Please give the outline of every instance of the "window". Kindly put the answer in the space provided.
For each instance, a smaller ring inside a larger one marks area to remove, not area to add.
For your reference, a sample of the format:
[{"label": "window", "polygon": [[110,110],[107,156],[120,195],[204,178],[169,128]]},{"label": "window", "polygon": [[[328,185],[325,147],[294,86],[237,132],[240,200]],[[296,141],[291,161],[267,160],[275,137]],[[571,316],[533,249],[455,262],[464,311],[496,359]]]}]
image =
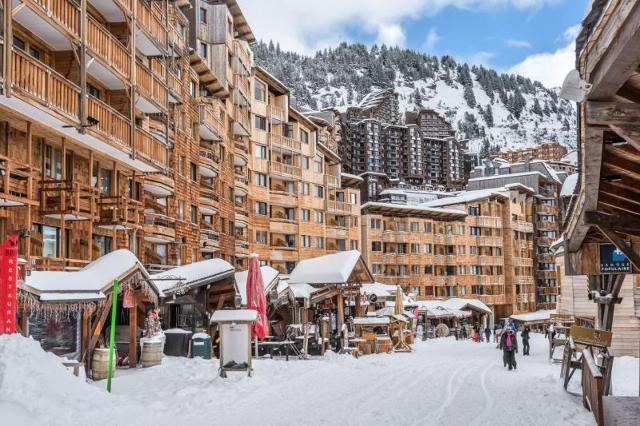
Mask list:
[{"label": "window", "polygon": [[99,186],[103,194],[110,194],[111,188],[111,170],[104,169],[100,169],[100,179]]},{"label": "window", "polygon": [[358,241],[356,240],[350,240],[350,250],[358,250]]},{"label": "window", "polygon": [[427,274],[432,274],[433,272],[433,266],[431,265],[425,265],[424,268],[424,273]]},{"label": "window", "polygon": [[107,236],[97,235],[93,235],[93,241],[97,242],[97,244],[99,248],[99,252],[100,256],[102,256],[112,251],[112,238]]},{"label": "window", "polygon": [[264,202],[257,201],[255,204],[255,212],[257,215],[261,215],[266,216],[267,214],[267,204]]},{"label": "window", "polygon": [[19,49],[24,50],[25,50],[26,45],[24,41],[18,37],[14,36],[13,39],[13,46]]},{"label": "window", "polygon": [[323,171],[323,160],[321,156],[316,155],[314,158],[314,172],[318,173],[322,173]]},{"label": "window", "polygon": [[372,241],[372,246],[371,250],[377,252],[382,251],[382,243],[379,241]]},{"label": "window", "polygon": [[410,225],[411,232],[418,232],[419,230],[419,223],[417,222],[411,222]]},{"label": "window", "polygon": [[470,235],[476,236],[480,236],[481,234],[481,228],[479,227],[475,227],[471,226],[473,227],[469,227]]},{"label": "window", "polygon": [[256,231],[256,244],[266,245],[267,243],[267,231]]},{"label": "window", "polygon": [[468,214],[472,216],[480,216],[480,207],[478,206],[470,206],[468,210],[469,213]]},{"label": "window", "polygon": [[479,265],[472,265],[471,268],[471,274],[474,275],[482,275],[482,267]]},{"label": "window", "polygon": [[310,210],[306,209],[301,209],[300,211],[301,217],[301,221],[305,222],[309,222],[310,220]]},{"label": "window", "polygon": [[432,231],[432,224],[428,222],[425,222],[423,227],[423,231],[426,233],[431,233]]},{"label": "window", "polygon": [[100,97],[100,92],[98,88],[93,85],[89,83],[87,83],[87,90],[88,94],[94,97],[99,99]]},{"label": "window", "polygon": [[198,212],[197,206],[193,205],[191,205],[191,209],[190,213],[191,222],[195,224],[198,222],[198,216],[197,212]]},{"label": "window", "polygon": [[324,213],[320,211],[316,211],[315,214],[315,222],[318,223],[324,223]]},{"label": "window", "polygon": [[411,265],[411,274],[414,275],[419,275],[420,273],[420,265]]},{"label": "window", "polygon": [[255,185],[257,186],[266,187],[267,185],[267,178],[266,174],[259,173],[255,173]]},{"label": "window", "polygon": [[207,24],[207,9],[202,7],[200,9],[200,23],[203,24]]},{"label": "window", "polygon": [[381,274],[382,272],[382,265],[380,264],[372,264],[372,274]]},{"label": "window", "polygon": [[461,275],[465,275],[466,273],[466,265],[458,265],[458,274]]},{"label": "window", "polygon": [[178,203],[178,209],[177,216],[178,220],[184,220],[184,202],[183,200],[179,200]]},{"label": "window", "polygon": [[311,237],[307,235],[301,235],[301,247],[305,248],[309,248],[311,245]]},{"label": "window", "polygon": [[308,170],[309,168],[309,157],[303,156],[301,158],[301,168],[305,170]]},{"label": "window", "polygon": [[324,198],[324,187],[322,186],[316,185],[315,188],[315,196],[319,198]]},{"label": "window", "polygon": [[40,50],[35,47],[31,45],[30,47],[29,45],[29,55],[35,59],[38,60],[40,60],[40,56],[41,56]]},{"label": "window", "polygon": [[472,255],[477,255],[478,253],[478,247],[476,246],[470,246],[469,249],[469,253]]},{"label": "window", "polygon": [[197,180],[197,165],[194,163],[190,163],[190,179],[194,182],[198,181]]},{"label": "window", "polygon": [[458,234],[460,235],[464,235],[465,233],[465,226],[463,225],[459,225],[458,230]]},{"label": "window", "polygon": [[199,46],[198,50],[201,57],[205,59],[208,57],[207,52],[208,54],[207,44],[201,41],[198,41],[198,46]]},{"label": "window", "polygon": [[255,115],[255,127],[258,129],[265,130],[266,132],[267,128],[267,123],[266,118],[258,115]]},{"label": "window", "polygon": [[424,253],[427,254],[431,254],[432,252],[432,244],[430,243],[425,243],[424,246]]},{"label": "window", "polygon": [[310,184],[308,183],[301,182],[300,185],[300,193],[303,195],[310,195]]},{"label": "window", "polygon": [[254,80],[254,96],[255,100],[263,102],[266,102],[266,86],[261,82],[257,80]]},{"label": "window", "polygon": [[255,145],[255,157],[257,158],[266,159],[267,157],[267,147],[262,145]]},{"label": "window", "polygon": [[465,255],[465,247],[464,245],[461,245],[457,246],[458,255]]},{"label": "window", "polygon": [[36,231],[39,231],[42,235],[42,253],[43,257],[52,257],[56,258],[60,257],[59,252],[60,232],[59,228],[43,225],[36,225]]},{"label": "window", "polygon": [[315,240],[315,245],[317,249],[323,249],[324,247],[324,237],[316,237]]},{"label": "window", "polygon": [[370,222],[370,228],[373,229],[381,229],[382,221],[379,219],[371,219]]},{"label": "window", "polygon": [[303,143],[307,144],[309,141],[309,134],[307,131],[300,129],[300,141]]},{"label": "window", "polygon": [[411,243],[410,248],[411,253],[415,254],[419,253],[419,243]]}]

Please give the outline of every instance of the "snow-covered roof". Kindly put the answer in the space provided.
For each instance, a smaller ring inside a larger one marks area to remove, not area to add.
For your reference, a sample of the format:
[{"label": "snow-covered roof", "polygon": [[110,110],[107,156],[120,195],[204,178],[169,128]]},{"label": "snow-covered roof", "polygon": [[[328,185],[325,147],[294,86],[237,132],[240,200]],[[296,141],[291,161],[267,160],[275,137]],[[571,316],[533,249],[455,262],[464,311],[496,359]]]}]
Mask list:
[{"label": "snow-covered roof", "polygon": [[249,322],[257,320],[257,311],[250,309],[228,310],[221,309],[214,311],[210,323],[219,322]]},{"label": "snow-covered roof", "polygon": [[575,150],[570,152],[561,159],[562,162],[565,162],[575,166],[577,166],[578,160],[578,154],[577,150]]},{"label": "snow-covered roof", "polygon": [[298,284],[288,284],[288,288],[296,299],[307,299],[311,298],[312,294],[320,290],[308,284],[304,283],[300,283]]},{"label": "snow-covered roof", "polygon": [[393,285],[390,285],[378,283],[372,283],[370,284],[362,284],[360,290],[360,294],[365,294],[369,295],[374,294],[379,298],[384,297],[389,297],[395,294],[397,287]]},{"label": "snow-covered roof", "polygon": [[361,182],[361,181],[365,180],[362,177],[352,174],[344,172],[341,172],[341,177],[343,178],[356,180]]},{"label": "snow-covered roof", "polygon": [[381,317],[354,317],[353,321],[355,325],[385,325],[390,323],[390,320],[388,316],[385,316]]},{"label": "snow-covered roof", "polygon": [[538,311],[521,314],[514,314],[509,317],[512,319],[518,321],[525,322],[542,321],[549,320],[551,314],[557,313],[557,310],[538,310]]},{"label": "snow-covered roof", "polygon": [[[424,213],[439,214],[463,215],[467,213],[463,210],[453,209],[435,208],[438,207],[429,205],[429,202],[418,205],[408,205],[392,203],[372,202],[368,202],[361,206],[363,210],[369,207],[375,207],[389,209],[394,209],[408,211],[412,211]],[[433,200],[433,202],[439,201],[441,200]],[[446,200],[451,198],[445,198]]]},{"label": "snow-covered roof", "polygon": [[578,180],[578,174],[577,173],[570,175],[566,178],[564,183],[561,188],[560,197],[569,197],[573,195],[577,186]]},{"label": "snow-covered roof", "polygon": [[437,300],[421,300],[408,303],[411,306],[416,306],[420,309],[430,310],[428,311],[439,310],[444,314],[447,310],[454,313],[456,311],[475,310],[487,314],[492,312],[490,308],[483,302],[477,299],[449,298],[451,299]]},{"label": "snow-covered roof", "polygon": [[477,190],[463,192],[453,197],[449,197],[428,201],[420,205],[426,207],[436,207],[453,205],[464,204],[478,200],[484,199],[495,196],[505,198],[508,196],[503,192],[508,189],[502,188],[495,188],[491,189]]},{"label": "snow-covered roof", "polygon": [[[22,286],[25,290],[37,294],[42,301],[98,300],[104,298],[104,293],[109,291],[115,279],[122,280],[138,270],[146,278],[150,277],[145,268],[131,251],[124,249],[119,249],[104,255],[77,271],[32,271],[26,278]],[[162,289],[151,283],[154,290],[158,295],[162,296]]]},{"label": "snow-covered roof", "polygon": [[[265,265],[260,267],[264,284],[265,294],[269,292],[272,288],[278,284],[279,272],[275,269],[269,266]],[[235,279],[237,287],[242,299],[242,304],[245,305],[246,303],[246,283],[248,275],[248,270],[243,271],[235,273]]]},{"label": "snow-covered roof", "polygon": [[349,282],[351,276],[356,266],[361,259],[361,255],[359,251],[355,250],[340,252],[301,261],[290,274],[289,279],[290,284],[306,283],[311,285],[316,284],[340,284]]},{"label": "snow-covered roof", "polygon": [[[151,277],[163,291],[170,292],[179,284],[191,287],[208,284],[227,278],[233,275],[234,267],[229,263],[221,259],[215,258],[184,265],[159,273],[155,274]],[[165,277],[166,280],[157,280]]]},{"label": "snow-covered roof", "polygon": [[544,177],[545,177],[541,172],[537,171],[530,171],[526,172],[518,173],[503,174],[493,175],[481,177],[473,178],[469,179],[469,182],[489,180],[498,178],[515,177],[519,177],[533,175],[538,175]]}]

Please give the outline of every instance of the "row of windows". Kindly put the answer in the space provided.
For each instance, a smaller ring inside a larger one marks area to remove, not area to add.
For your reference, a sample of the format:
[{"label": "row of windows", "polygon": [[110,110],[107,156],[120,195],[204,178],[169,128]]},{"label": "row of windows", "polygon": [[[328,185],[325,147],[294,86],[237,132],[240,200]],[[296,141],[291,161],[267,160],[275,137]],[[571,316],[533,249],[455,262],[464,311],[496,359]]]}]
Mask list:
[{"label": "row of windows", "polygon": [[479,276],[490,275],[494,275],[499,276],[503,274],[503,266],[466,265],[448,266],[444,268],[440,265],[389,265],[375,264],[371,264],[371,270],[373,274],[389,274],[391,270],[397,269],[399,275],[408,275],[409,269],[413,275],[427,274],[428,275],[434,275],[434,269],[440,267],[441,269],[435,275],[440,276],[471,275]]}]

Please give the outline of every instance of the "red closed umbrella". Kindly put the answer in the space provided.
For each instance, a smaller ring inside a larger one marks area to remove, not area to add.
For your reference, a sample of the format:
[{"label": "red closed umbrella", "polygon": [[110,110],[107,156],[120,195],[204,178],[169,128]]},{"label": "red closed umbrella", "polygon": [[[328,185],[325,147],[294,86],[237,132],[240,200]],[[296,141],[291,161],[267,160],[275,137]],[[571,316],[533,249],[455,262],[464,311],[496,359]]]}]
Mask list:
[{"label": "red closed umbrella", "polygon": [[257,311],[258,315],[256,320],[253,324],[252,329],[252,336],[255,338],[264,339],[268,333],[267,304],[265,295],[263,278],[261,272],[258,260],[258,256],[254,254],[250,257],[247,281],[246,283],[247,309],[251,309]]}]

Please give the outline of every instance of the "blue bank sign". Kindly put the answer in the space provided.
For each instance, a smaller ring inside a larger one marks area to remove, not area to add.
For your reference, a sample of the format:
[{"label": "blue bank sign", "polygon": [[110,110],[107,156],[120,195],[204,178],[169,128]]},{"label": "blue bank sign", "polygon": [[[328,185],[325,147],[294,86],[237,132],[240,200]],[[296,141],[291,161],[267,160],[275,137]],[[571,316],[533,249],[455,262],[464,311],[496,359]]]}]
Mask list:
[{"label": "blue bank sign", "polygon": [[600,244],[600,273],[631,273],[631,266],[629,261],[623,253],[613,244]]}]

